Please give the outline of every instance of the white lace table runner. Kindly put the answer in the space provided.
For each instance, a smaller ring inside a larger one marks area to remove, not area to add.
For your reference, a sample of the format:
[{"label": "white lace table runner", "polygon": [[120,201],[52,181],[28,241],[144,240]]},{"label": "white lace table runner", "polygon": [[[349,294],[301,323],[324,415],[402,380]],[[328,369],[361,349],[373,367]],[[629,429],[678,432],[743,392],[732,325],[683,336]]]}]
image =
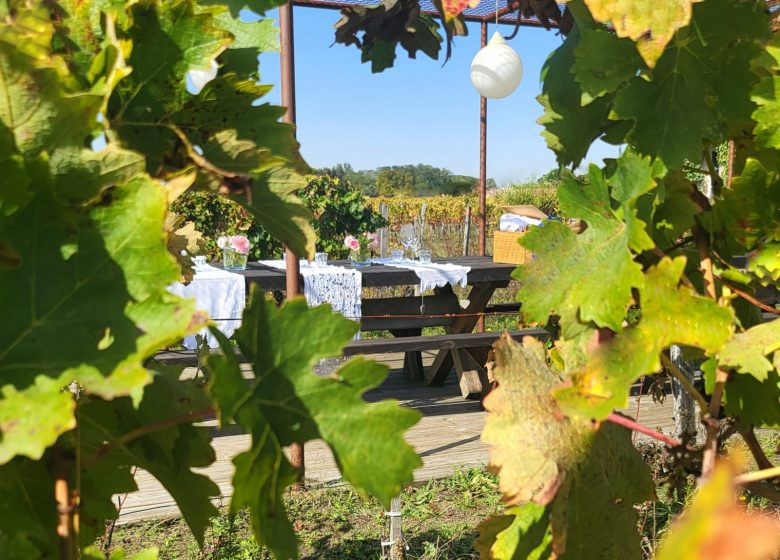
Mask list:
[{"label": "white lace table runner", "polygon": [[372,259],[372,262],[388,266],[413,270],[420,280],[420,289],[422,292],[437,287],[442,287],[447,284],[465,286],[467,285],[467,276],[471,269],[469,266],[456,265],[451,263],[421,263],[417,261],[406,259],[399,261],[395,261],[385,258]]},{"label": "white lace table runner", "polygon": [[[195,267],[193,281],[186,285],[177,282],[168,287],[169,292],[184,298],[195,298],[197,309],[207,312],[209,317],[215,321],[217,328],[229,338],[241,324],[241,319],[246,302],[245,281],[243,276],[207,265]],[[208,329],[202,329],[198,334],[205,336],[210,347],[214,348],[218,346],[217,340]],[[183,344],[188,349],[196,349],[195,335],[190,335],[184,339]]]},{"label": "white lace table runner", "polygon": [[[352,320],[359,321],[362,311],[361,289],[362,285],[362,276],[359,270],[345,268],[333,265],[319,266],[313,265],[307,261],[303,260],[299,263],[304,282],[304,295],[309,305],[313,307],[324,303],[329,303],[335,311]],[[263,265],[279,269],[285,271],[285,264],[283,260],[258,261]]]}]

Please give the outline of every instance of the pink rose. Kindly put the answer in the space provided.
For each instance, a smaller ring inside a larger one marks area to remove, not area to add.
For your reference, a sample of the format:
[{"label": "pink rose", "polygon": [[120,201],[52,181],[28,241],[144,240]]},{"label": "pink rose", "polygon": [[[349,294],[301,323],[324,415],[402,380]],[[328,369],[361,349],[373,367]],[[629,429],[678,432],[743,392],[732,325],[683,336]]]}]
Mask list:
[{"label": "pink rose", "polygon": [[355,237],[351,235],[347,235],[344,241],[344,245],[349,249],[354,251],[359,249],[360,245],[359,241]]},{"label": "pink rose", "polygon": [[237,251],[243,254],[248,254],[250,249],[251,245],[246,236],[240,235],[235,235],[230,238],[230,242],[233,248]]}]

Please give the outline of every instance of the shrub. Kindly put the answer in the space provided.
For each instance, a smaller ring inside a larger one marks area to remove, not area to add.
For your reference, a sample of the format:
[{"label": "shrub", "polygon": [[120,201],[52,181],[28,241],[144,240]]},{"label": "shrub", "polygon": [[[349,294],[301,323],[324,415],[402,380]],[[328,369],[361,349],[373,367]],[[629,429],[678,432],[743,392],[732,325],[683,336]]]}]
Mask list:
[{"label": "shrub", "polygon": [[[324,175],[307,176],[308,184],[299,194],[314,216],[313,227],[317,235],[316,250],[328,252],[333,258],[345,258],[349,253],[343,245],[343,239],[346,234],[354,235],[377,230],[385,225],[384,219],[373,210],[361,193],[347,181]],[[211,192],[194,190],[185,192],[172,204],[172,210],[194,224],[197,230],[204,234],[207,256],[211,259],[220,259],[220,252],[215,240],[221,235],[245,234],[251,242],[250,260],[281,258],[283,251],[282,245],[274,239],[238,204]]]}]

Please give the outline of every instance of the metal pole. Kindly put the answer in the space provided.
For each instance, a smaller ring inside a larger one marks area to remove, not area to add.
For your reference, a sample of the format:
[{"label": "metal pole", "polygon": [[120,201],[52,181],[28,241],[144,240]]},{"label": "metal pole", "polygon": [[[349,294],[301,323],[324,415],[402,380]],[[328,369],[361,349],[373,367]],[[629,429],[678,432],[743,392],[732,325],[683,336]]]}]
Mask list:
[{"label": "metal pole", "polygon": [[[480,100],[480,163],[479,186],[479,256],[486,256],[486,179],[486,146],[487,124],[487,99],[481,95]],[[487,31],[488,25],[486,20],[481,23],[481,47],[484,48],[487,44]],[[480,316],[476,326],[477,332],[484,332],[484,317]]]},{"label": "metal pole", "polygon": [[[479,185],[479,254],[483,257],[486,253],[486,145],[487,123],[487,98],[480,96],[480,162]],[[481,45],[483,49],[487,44],[487,21],[481,22]]]},{"label": "metal pole", "polygon": [[[293,8],[292,2],[279,6],[280,50],[281,84],[281,95],[282,105],[288,109],[283,117],[284,122],[295,125],[296,121],[294,49]],[[290,299],[300,294],[300,267],[299,258],[289,247],[285,247],[286,273],[286,297]],[[301,484],[304,479],[305,471],[304,447],[298,443],[293,443],[290,447],[290,461],[293,467],[299,471]]]}]

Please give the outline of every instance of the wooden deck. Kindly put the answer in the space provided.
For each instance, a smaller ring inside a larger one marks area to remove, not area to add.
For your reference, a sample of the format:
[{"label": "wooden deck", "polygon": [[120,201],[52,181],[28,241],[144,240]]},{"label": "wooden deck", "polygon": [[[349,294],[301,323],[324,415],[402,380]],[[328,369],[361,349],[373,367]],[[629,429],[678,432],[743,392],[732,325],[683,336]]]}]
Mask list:
[{"label": "wooden deck", "polygon": [[[365,394],[368,402],[391,398],[397,399],[404,405],[417,409],[424,415],[420,422],[407,433],[407,438],[423,459],[423,466],[415,472],[415,481],[423,481],[447,476],[459,467],[484,466],[488,460],[488,447],[479,440],[485,419],[485,412],[480,410],[479,402],[462,400],[455,376],[451,374],[443,387],[430,387],[421,382],[410,381],[402,374],[403,354],[391,354],[374,357],[392,367],[389,378],[379,387]],[[173,500],[156,480],[140,469],[136,475],[139,491],[128,495],[121,510],[120,524],[161,516],[177,515],[178,510]],[[250,446],[250,435],[228,431],[217,433],[212,442],[218,460],[208,468],[200,469],[219,485],[222,495],[215,503],[219,505],[228,505],[232,490],[230,483],[233,473],[232,457]],[[338,483],[340,474],[328,447],[319,440],[305,444],[306,480],[311,484]],[[639,403],[639,420],[646,425],[668,433],[673,427],[671,395],[663,404],[655,404],[649,396],[644,396]],[[627,411],[632,417],[637,415],[637,397],[631,397]],[[424,365],[429,365],[434,356],[434,352],[424,353]]]}]

